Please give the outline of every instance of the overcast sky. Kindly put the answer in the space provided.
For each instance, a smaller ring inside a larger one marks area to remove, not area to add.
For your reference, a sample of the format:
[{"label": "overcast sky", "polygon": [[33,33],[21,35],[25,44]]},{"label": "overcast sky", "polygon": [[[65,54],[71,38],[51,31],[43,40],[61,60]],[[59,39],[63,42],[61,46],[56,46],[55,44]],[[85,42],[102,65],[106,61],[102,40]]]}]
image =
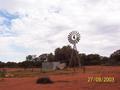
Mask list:
[{"label": "overcast sky", "polygon": [[17,62],[25,60],[25,56],[29,54],[34,54],[39,55],[42,53],[47,53],[54,52],[55,48],[65,46],[63,45],[68,45],[69,43],[67,39],[67,35],[72,31],[78,31],[81,35],[81,39],[77,46],[80,53],[84,53],[88,54],[93,53],[97,53],[104,56],[108,56],[116,50],[120,49],[120,0],[0,0],[0,61],[5,61],[3,62],[12,61],[17,61]]}]

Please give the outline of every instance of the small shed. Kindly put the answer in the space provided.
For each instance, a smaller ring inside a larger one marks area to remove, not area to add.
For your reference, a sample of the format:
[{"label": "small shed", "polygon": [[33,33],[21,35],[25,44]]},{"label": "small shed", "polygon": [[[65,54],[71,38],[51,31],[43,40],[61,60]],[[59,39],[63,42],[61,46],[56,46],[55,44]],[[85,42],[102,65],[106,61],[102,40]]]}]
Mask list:
[{"label": "small shed", "polygon": [[60,62],[43,62],[42,65],[42,70],[56,70],[57,68],[60,64]]}]

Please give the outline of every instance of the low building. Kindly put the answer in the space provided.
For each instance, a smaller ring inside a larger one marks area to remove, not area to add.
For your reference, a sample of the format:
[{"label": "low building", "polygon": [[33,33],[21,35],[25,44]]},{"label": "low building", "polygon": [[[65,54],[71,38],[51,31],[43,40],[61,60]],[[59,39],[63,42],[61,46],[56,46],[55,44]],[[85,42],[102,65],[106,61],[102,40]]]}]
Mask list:
[{"label": "low building", "polygon": [[42,65],[42,70],[56,70],[60,64],[60,62],[43,62]]}]

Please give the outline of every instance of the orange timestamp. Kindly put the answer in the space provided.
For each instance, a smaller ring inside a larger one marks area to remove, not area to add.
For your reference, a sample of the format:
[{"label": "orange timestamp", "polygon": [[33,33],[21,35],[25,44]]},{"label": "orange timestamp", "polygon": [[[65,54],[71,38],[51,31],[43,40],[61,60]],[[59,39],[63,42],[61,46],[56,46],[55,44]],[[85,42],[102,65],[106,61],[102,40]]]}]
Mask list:
[{"label": "orange timestamp", "polygon": [[88,77],[88,82],[90,83],[91,82],[104,83],[114,83],[115,82],[115,78],[113,77]]}]

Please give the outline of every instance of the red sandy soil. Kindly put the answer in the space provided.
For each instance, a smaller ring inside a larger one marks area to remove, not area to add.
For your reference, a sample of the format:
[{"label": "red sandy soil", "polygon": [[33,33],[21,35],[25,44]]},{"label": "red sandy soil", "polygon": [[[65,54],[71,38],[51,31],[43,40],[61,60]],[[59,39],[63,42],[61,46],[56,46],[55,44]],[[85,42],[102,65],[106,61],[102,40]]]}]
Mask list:
[{"label": "red sandy soil", "polygon": [[[36,81],[38,77],[33,77],[17,78],[7,78],[3,80],[5,81],[0,81],[0,90],[120,90],[120,67],[105,67],[94,66],[90,67],[86,67],[87,69],[88,70],[92,70],[94,71],[101,70],[105,73],[100,73],[96,74],[92,73],[79,73],[77,72],[72,74],[56,75],[49,75],[49,76],[54,83],[52,84],[43,85],[39,84],[36,84]],[[115,82],[107,83],[103,82],[99,83],[95,82],[88,82],[88,77],[91,77],[89,76],[99,77],[97,76],[106,77],[113,77],[115,78]],[[107,73],[107,71],[111,71],[111,73]],[[112,72],[113,70],[113,74]]]}]

